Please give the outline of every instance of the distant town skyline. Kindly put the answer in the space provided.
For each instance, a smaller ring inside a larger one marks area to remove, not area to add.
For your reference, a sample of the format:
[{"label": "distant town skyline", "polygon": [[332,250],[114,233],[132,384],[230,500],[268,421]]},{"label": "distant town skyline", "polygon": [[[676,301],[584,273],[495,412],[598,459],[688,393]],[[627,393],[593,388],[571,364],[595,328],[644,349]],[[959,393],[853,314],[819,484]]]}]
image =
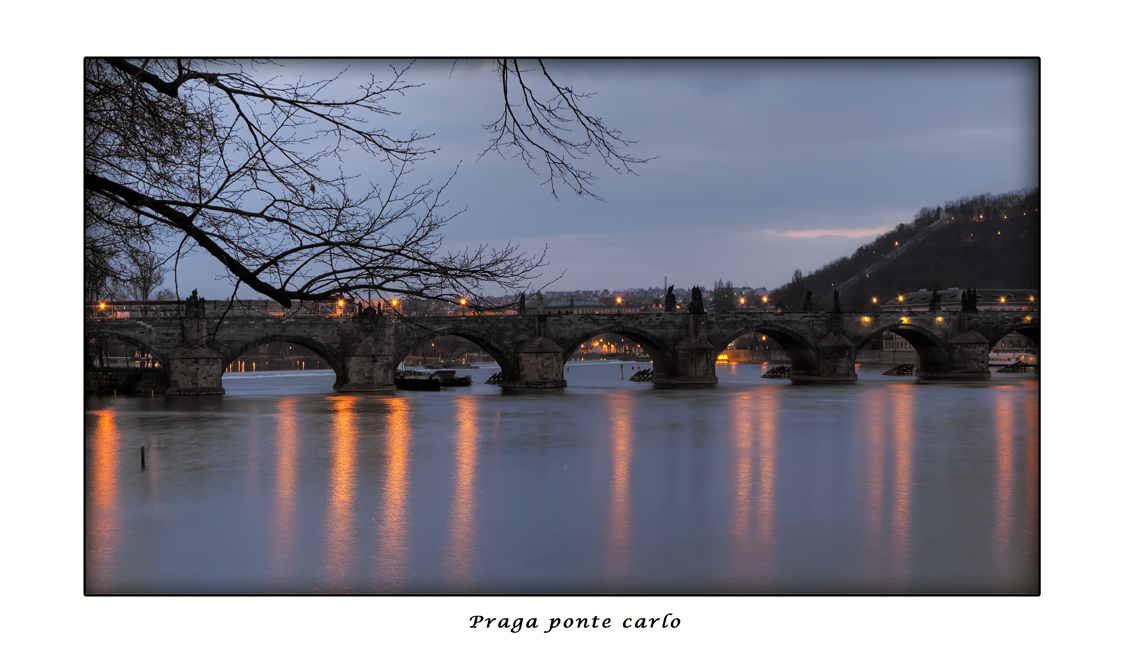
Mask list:
[{"label": "distant town skyline", "polygon": [[[488,134],[481,126],[498,119],[503,97],[489,60],[415,60],[405,78],[423,85],[386,104],[399,113],[380,125],[393,134],[432,134],[429,142],[440,150],[418,165],[413,180],[441,183],[460,167],[444,196],[449,214],[465,209],[444,231],[448,249],[513,242],[530,254],[548,250],[540,285],[561,276],[547,289],[557,291],[662,287],[664,275],[677,287],[710,286],[720,278],[741,286],[774,288],[788,281],[796,267],[811,272],[903,222],[910,222],[920,208],[985,193],[999,194],[1038,186],[1038,59],[740,59],[546,60],[553,79],[582,93],[596,93],[581,106],[633,143],[629,153],[650,162],[635,166],[636,174],[616,174],[594,159],[582,162],[597,178],[593,188],[604,202],[560,190],[556,198],[521,161],[486,153]],[[300,72],[307,79],[329,77],[347,68],[339,83],[342,93],[373,72],[380,78],[410,61],[328,60],[284,61],[286,74]],[[233,288],[218,264],[199,251],[181,261],[177,279],[181,298],[195,288],[207,298],[227,298]],[[378,166],[356,162],[343,154],[342,169],[371,175],[363,180],[382,183]],[[175,280],[169,270],[164,286],[171,288]],[[256,298],[243,287],[238,297]]]}]

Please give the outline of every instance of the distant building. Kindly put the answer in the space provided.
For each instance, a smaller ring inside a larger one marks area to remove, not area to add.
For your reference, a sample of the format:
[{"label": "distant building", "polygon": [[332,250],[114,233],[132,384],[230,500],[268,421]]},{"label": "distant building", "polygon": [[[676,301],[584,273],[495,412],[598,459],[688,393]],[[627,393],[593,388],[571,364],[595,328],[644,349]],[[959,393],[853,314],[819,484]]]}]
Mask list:
[{"label": "distant building", "polygon": [[[538,312],[546,314],[586,314],[627,313],[639,312],[641,305],[621,297],[622,301],[618,304],[616,300],[617,296],[612,296],[601,298],[585,298],[572,296],[567,298],[556,298],[545,302]],[[529,312],[534,309],[533,305],[528,305]]]}]

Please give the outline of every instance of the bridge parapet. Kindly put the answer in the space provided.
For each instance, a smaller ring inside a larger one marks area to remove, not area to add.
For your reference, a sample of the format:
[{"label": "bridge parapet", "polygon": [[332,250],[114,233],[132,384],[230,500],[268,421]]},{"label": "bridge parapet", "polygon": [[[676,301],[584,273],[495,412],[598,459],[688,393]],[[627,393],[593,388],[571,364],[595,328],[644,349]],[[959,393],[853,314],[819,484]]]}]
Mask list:
[{"label": "bridge parapet", "polygon": [[767,335],[782,346],[793,360],[793,381],[854,381],[855,352],[887,330],[907,339],[920,355],[919,379],[979,378],[988,376],[987,353],[1003,335],[1017,330],[1037,340],[1040,318],[1038,312],[996,311],[965,313],[955,311],[726,313],[695,315],[689,313],[490,315],[407,317],[390,313],[325,316],[275,315],[248,310],[237,314],[213,315],[194,320],[165,312],[146,317],[137,314],[87,317],[86,336],[123,339],[143,347],[169,368],[170,393],[220,393],[223,368],[250,348],[272,341],[289,341],[315,351],[337,371],[336,389],[351,391],[392,390],[394,369],[415,346],[439,335],[461,336],[481,346],[500,364],[507,387],[545,388],[565,386],[565,363],[582,343],[603,333],[618,333],[638,343],[652,358],[654,383],[661,385],[707,385],[716,383],[715,364],[718,354],[740,336],[752,333]]}]

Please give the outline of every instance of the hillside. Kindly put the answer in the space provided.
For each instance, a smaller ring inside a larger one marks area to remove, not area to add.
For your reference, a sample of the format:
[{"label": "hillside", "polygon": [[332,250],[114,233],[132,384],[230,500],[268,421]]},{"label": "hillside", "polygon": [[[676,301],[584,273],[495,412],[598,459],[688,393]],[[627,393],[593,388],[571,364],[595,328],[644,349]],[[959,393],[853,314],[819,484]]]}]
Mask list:
[{"label": "hillside", "polygon": [[911,224],[903,224],[858,249],[851,256],[838,259],[801,278],[795,275],[793,281],[773,291],[773,295],[793,310],[802,306],[806,290],[812,291],[813,307],[820,310],[830,308],[833,287],[841,287],[840,298],[843,310],[859,310],[870,307],[874,296],[884,300],[915,290],[953,287],[1020,288],[1039,288],[1041,274],[1039,193],[1037,189],[1028,193],[1009,193],[1001,196],[985,195],[946,203],[942,209],[922,208]]}]

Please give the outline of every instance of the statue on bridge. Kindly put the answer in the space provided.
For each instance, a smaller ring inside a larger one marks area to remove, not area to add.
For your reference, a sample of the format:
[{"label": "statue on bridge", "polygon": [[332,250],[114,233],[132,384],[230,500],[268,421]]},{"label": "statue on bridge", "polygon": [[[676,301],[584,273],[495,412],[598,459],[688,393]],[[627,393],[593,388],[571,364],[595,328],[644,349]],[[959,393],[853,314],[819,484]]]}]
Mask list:
[{"label": "statue on bridge", "polygon": [[519,297],[518,312],[519,315],[523,315],[526,314],[526,298],[525,293],[520,293]]},{"label": "statue on bridge", "polygon": [[840,307],[839,294],[839,290],[833,290],[833,313],[840,313],[841,311]]},{"label": "statue on bridge", "polygon": [[978,296],[975,290],[968,288],[961,291],[961,312],[978,312],[977,301]]},{"label": "statue on bridge", "polygon": [[674,285],[670,285],[667,290],[664,301],[664,312],[674,312],[676,305],[676,297],[674,294]]},{"label": "statue on bridge", "polygon": [[705,308],[702,296],[702,292],[700,288],[695,285],[692,289],[692,298],[688,309],[690,314],[698,315],[701,314],[705,314]]},{"label": "statue on bridge", "polygon": [[184,301],[184,313],[186,318],[193,319],[201,319],[205,317],[205,313],[204,298],[198,296],[197,289],[193,289],[192,294]]},{"label": "statue on bridge", "polygon": [[812,292],[807,290],[805,297],[803,305],[803,311],[812,311]]},{"label": "statue on bridge", "polygon": [[941,296],[939,291],[934,290],[929,302],[929,311],[939,311],[941,308]]}]

